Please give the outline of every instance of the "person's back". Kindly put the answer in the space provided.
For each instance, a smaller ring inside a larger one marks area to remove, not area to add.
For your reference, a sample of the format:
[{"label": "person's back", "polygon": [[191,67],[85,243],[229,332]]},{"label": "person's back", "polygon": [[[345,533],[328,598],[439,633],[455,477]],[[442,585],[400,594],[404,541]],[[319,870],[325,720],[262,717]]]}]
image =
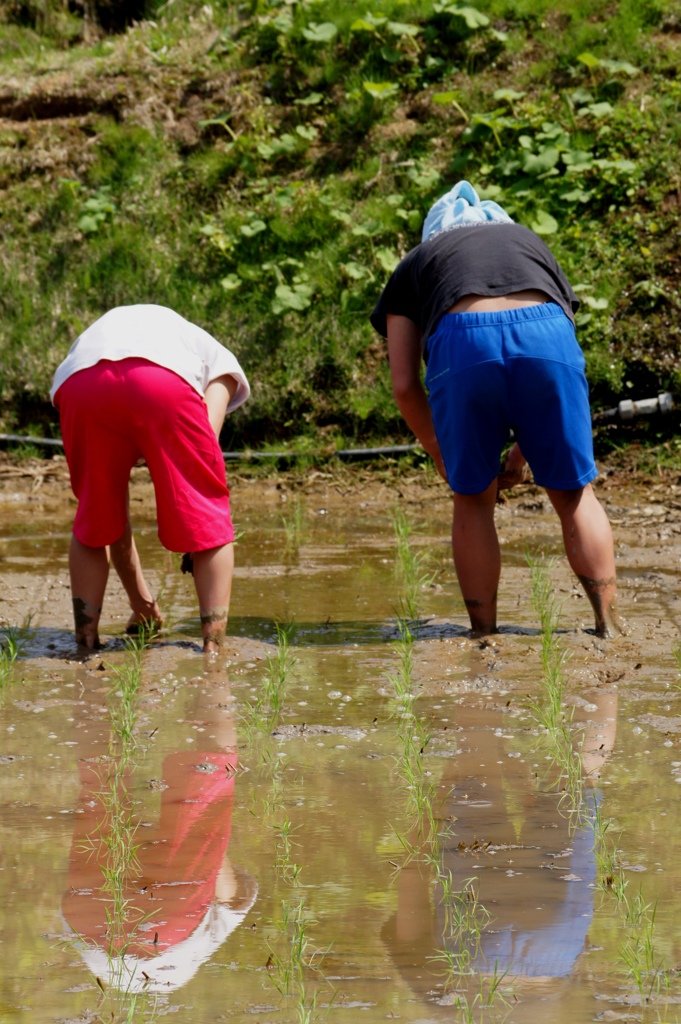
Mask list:
[{"label": "person's back", "polygon": [[[435,204],[426,218],[422,242],[398,264],[371,315],[372,324],[387,338],[393,389],[400,411],[454,492],[453,551],[456,570],[474,633],[496,631],[500,552],[493,515],[499,487],[516,483],[527,459],[537,484],[544,487],[560,518],[568,561],[583,585],[594,610],[596,631],[605,635],[617,628],[614,550],[609,523],[589,484],[596,476],[584,359],[575,337],[573,315],[580,304],[558,264],[541,239],[528,229],[514,223],[496,203],[481,203],[470,183],[462,182]],[[500,476],[498,462],[512,430],[516,439]],[[427,361],[427,396],[420,379],[421,355]]]},{"label": "person's back", "polygon": [[77,642],[89,648],[99,646],[98,626],[109,569],[109,552],[133,609],[127,628],[131,633],[145,625],[161,626],[161,614],[142,573],[128,518],[128,484],[131,468],[141,459],[145,459],[155,487],[159,537],[166,549],[192,554],[205,650],[214,651],[224,639],[231,588],[234,537],[224,463],[217,438],[226,414],[247,400],[249,384],[235,356],[205,331],[166,307],[151,304],[117,307],[102,316],[78,337],[55,374],[51,395],[59,413],[72,487],[78,501],[69,559]]}]

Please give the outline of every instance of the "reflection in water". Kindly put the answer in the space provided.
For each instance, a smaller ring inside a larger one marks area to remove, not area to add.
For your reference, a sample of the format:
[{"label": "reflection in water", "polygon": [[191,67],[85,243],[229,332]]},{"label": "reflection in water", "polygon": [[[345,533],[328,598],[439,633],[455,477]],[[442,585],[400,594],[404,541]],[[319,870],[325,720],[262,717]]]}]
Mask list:
[{"label": "reflection in water", "polygon": [[241,923],[256,897],[255,879],[233,867],[228,854],[237,760],[234,723],[218,699],[226,696],[209,686],[199,688],[195,714],[216,738],[200,750],[178,751],[165,756],[161,780],[153,780],[152,787],[161,791],[161,806],[157,825],[140,828],[131,794],[133,770],[119,764],[107,747],[108,720],[75,733],[88,734],[86,743],[79,741],[80,794],[69,863],[69,886],[62,900],[62,913],[69,928],[79,936],[81,957],[96,977],[120,991],[168,992],[186,983]]},{"label": "reflection in water", "polygon": [[[442,815],[453,822],[452,830],[442,841],[436,887],[422,865],[410,863],[399,874],[397,911],[384,927],[383,938],[397,967],[416,993],[432,995],[433,976],[447,959],[465,966],[464,972],[544,981],[568,978],[585,946],[593,915],[596,874],[593,831],[587,824],[602,796],[596,788],[585,789],[581,827],[574,828],[574,817],[561,804],[560,796],[539,778],[536,750],[527,757],[510,748],[501,728],[481,732],[475,710],[461,709],[462,749],[442,783],[449,792]],[[613,746],[616,704],[613,698],[598,710],[583,739],[585,770],[596,772]],[[489,924],[467,930],[452,926],[450,887],[455,894],[472,888],[490,916]]]}]

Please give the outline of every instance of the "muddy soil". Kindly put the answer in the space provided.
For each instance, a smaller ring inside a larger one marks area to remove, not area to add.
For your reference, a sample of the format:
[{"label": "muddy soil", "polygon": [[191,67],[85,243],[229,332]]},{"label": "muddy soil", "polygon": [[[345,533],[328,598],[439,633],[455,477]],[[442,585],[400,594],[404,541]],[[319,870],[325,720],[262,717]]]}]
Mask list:
[{"label": "muddy soil", "polygon": [[[204,662],[192,583],[156,540],[152,489],[145,469],[134,471],[131,511],[141,555],[168,619],[164,633],[144,655],[134,757],[123,764],[115,750],[112,705],[126,658],[122,634],[128,612],[121,587],[111,578],[102,620],[105,649],[85,658],[73,645],[67,559],[73,504],[63,461],[0,465],[0,624],[30,623],[25,646],[3,687],[0,714],[2,955],[2,1019],[22,1021],[148,1020],[173,1012],[179,1021],[272,1021],[400,1017],[408,1021],[507,1018],[514,1021],[675,1020],[681,995],[675,976],[681,953],[675,914],[681,859],[677,782],[681,776],[681,683],[675,657],[681,614],[681,487],[673,476],[648,479],[605,469],[597,488],[614,528],[625,635],[607,642],[594,636],[589,605],[566,567],[557,521],[541,491],[529,484],[517,489],[497,512],[503,555],[499,635],[471,639],[448,553],[451,498],[428,471],[344,469],[261,479],[232,472],[232,500],[239,537],[228,646],[218,662]],[[561,604],[559,643],[566,656],[568,730],[580,767],[579,792],[567,785],[532,707],[543,700],[540,639],[525,554],[557,556],[551,575]],[[390,514],[397,505],[410,516],[414,549],[425,557],[429,575],[412,628],[414,713],[422,725],[422,788],[405,774],[409,718],[394,698],[400,659],[396,611],[403,593]],[[277,622],[291,625],[283,705],[275,721],[257,716],[277,656]],[[111,855],[114,818],[137,851],[118,890],[125,927],[112,921]],[[424,812],[413,805],[424,785],[437,828],[429,859],[423,854]],[[611,865],[606,869],[593,835],[595,817],[610,823]],[[465,937],[451,927],[455,906],[468,907]],[[607,872],[615,872],[626,898],[617,898]]]}]

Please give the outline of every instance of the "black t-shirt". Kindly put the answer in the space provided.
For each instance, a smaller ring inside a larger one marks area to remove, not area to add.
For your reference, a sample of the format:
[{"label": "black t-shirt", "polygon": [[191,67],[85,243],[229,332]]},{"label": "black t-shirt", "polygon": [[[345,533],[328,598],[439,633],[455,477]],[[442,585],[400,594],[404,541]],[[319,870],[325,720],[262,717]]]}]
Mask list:
[{"label": "black t-shirt", "polygon": [[466,295],[499,296],[530,289],[541,290],[560,306],[572,320],[580,304],[559,265],[544,242],[530,229],[514,223],[489,222],[446,230],[411,250],[395,269],[370,317],[372,325],[383,337],[387,336],[386,315],[391,314],[406,316],[421,329],[423,346],[435,329],[441,316]]}]

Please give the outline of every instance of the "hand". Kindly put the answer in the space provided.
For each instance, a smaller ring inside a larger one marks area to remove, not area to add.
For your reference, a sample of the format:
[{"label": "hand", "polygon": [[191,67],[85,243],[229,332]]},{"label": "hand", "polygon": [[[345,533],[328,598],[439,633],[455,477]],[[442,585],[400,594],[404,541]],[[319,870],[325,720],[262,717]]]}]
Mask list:
[{"label": "hand", "polygon": [[511,447],[502,463],[497,480],[498,492],[502,490],[509,489],[519,484],[527,481],[529,473],[529,467],[517,443]]},{"label": "hand", "polygon": [[434,453],[432,457],[439,474],[446,483],[448,483],[447,475],[443,459],[440,451],[438,447],[438,451]]}]

